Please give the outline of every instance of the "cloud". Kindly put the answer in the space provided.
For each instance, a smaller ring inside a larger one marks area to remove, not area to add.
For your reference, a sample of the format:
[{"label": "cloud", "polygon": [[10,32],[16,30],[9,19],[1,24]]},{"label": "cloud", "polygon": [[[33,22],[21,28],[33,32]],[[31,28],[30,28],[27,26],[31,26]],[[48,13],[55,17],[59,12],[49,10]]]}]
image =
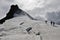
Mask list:
[{"label": "cloud", "polygon": [[11,4],[15,3],[12,1],[14,0],[0,0],[0,19],[4,17],[7,12],[9,11]]},{"label": "cloud", "polygon": [[[37,7],[36,7],[31,11],[30,12],[31,16],[33,13],[33,16],[39,16],[39,15],[50,21],[51,21],[51,20],[56,22],[60,20],[60,13],[59,15],[60,11],[60,0],[45,0],[44,3],[43,3],[40,5],[41,4],[37,4],[40,6]],[[43,5],[43,7],[40,7],[41,5]]]},{"label": "cloud", "polygon": [[[60,19],[60,17],[58,13],[60,11],[60,0],[0,0],[0,15],[2,15],[0,17],[3,17],[3,15],[5,15],[9,11],[11,4],[18,4],[18,5],[22,9],[31,14],[33,14],[32,16],[35,16],[36,13],[36,16],[40,15],[48,19],[53,19],[53,20],[57,20],[57,18]],[[55,16],[55,18],[52,17],[52,16]],[[55,13],[53,14],[53,12]],[[50,18],[51,16],[52,18]],[[56,15],[58,15],[56,16]],[[57,12],[56,12],[57,11]],[[55,12],[56,12],[56,13]]]},{"label": "cloud", "polygon": [[[34,9],[35,7],[39,7],[40,4],[41,6],[40,7],[44,6],[42,5],[44,2],[44,0],[0,0],[0,11],[1,9],[0,15],[5,15],[9,10],[12,3],[13,4],[18,4],[18,6],[22,9],[26,11]],[[0,17],[4,17],[2,16],[0,16]],[[3,13],[4,14],[2,14],[2,13]]]},{"label": "cloud", "polygon": [[51,20],[49,19],[56,21],[58,21],[60,18],[60,13],[59,15],[60,11],[60,0],[52,0],[51,3],[45,6],[46,8],[47,13],[46,11],[47,14],[48,15],[46,15],[48,20]]},{"label": "cloud", "polygon": [[[35,7],[40,7],[40,8],[44,6],[42,5],[46,2],[43,0],[15,0],[16,3],[20,6],[22,7],[20,8],[27,10],[31,10],[35,8]],[[24,6],[21,6],[22,5]],[[39,5],[40,5],[41,6],[39,6]]]},{"label": "cloud", "polygon": [[53,12],[48,12],[46,17],[49,21],[53,21],[57,23],[58,24],[60,24],[60,11],[55,11]]}]

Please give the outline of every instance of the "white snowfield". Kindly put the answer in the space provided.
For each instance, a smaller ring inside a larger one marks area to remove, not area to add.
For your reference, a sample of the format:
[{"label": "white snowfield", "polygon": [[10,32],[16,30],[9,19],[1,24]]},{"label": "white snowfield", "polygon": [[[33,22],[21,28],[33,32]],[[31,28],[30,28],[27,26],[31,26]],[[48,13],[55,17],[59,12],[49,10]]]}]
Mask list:
[{"label": "white snowfield", "polygon": [[[28,19],[26,16],[22,16],[24,17],[16,17],[12,19],[6,21],[4,24],[0,25],[0,40],[60,40],[60,26],[57,25],[53,27],[52,25],[51,27],[51,23],[50,25],[49,21],[47,25],[44,21],[37,21]],[[30,27],[32,27],[32,30],[30,30],[30,34],[27,33],[26,29]],[[40,33],[40,35],[36,35],[39,31]],[[21,23],[24,22],[21,26],[20,23]]]}]

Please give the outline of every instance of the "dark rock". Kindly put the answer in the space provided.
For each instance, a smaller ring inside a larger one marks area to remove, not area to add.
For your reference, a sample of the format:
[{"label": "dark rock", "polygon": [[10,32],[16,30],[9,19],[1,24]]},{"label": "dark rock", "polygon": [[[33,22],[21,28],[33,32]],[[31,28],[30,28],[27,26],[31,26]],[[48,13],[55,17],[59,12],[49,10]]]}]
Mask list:
[{"label": "dark rock", "polygon": [[23,22],[21,23],[19,24],[21,25],[25,23]]},{"label": "dark rock", "polygon": [[29,34],[31,29],[32,31],[32,27],[30,27],[26,29],[26,30]]},{"label": "dark rock", "polygon": [[3,24],[5,21],[6,20],[10,19],[14,17],[15,12],[19,10],[21,12],[23,10],[19,9],[18,5],[11,5],[11,7],[9,11],[6,15],[6,17],[4,17],[4,18],[0,20],[0,24]]},{"label": "dark rock", "polygon": [[39,32],[35,35],[40,35],[40,32]]}]

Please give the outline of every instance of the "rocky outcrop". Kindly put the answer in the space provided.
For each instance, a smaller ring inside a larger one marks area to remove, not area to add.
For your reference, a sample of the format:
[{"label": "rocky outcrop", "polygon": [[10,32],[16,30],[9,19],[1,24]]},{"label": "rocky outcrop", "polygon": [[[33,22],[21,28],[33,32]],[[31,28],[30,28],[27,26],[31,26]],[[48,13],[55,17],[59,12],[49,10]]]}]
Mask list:
[{"label": "rocky outcrop", "polygon": [[11,5],[11,7],[9,11],[6,15],[6,17],[5,17],[0,20],[0,24],[3,24],[5,21],[6,20],[10,19],[14,17],[15,12],[19,10],[21,13],[22,9],[21,11],[17,5]]},{"label": "rocky outcrop", "polygon": [[[19,15],[20,17],[21,15],[25,15],[31,19],[34,20],[37,20],[32,17],[27,13],[19,8],[18,5],[11,5],[11,7],[8,13],[6,14],[6,17],[3,18],[0,20],[0,24],[3,24],[5,21],[13,18],[16,17],[16,14],[17,16]],[[18,14],[18,15],[17,14]]]}]

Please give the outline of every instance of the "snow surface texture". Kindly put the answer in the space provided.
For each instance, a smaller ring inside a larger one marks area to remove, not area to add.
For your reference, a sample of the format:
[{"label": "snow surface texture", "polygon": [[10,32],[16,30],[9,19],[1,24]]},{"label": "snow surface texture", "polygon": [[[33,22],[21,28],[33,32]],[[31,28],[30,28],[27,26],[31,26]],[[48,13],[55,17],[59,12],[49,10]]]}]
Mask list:
[{"label": "snow surface texture", "polygon": [[[8,20],[4,23],[1,25],[0,26],[0,40],[60,40],[60,27],[57,25],[53,27],[53,25],[52,27],[48,21],[48,24],[47,24],[43,21],[39,21],[31,20],[26,16],[19,16],[21,17],[16,17],[12,19]],[[32,27],[32,30],[30,30],[30,34],[27,33],[26,29],[30,27]],[[40,33],[40,35],[36,35],[39,31]],[[22,25],[19,24],[23,23],[22,24]]]}]

